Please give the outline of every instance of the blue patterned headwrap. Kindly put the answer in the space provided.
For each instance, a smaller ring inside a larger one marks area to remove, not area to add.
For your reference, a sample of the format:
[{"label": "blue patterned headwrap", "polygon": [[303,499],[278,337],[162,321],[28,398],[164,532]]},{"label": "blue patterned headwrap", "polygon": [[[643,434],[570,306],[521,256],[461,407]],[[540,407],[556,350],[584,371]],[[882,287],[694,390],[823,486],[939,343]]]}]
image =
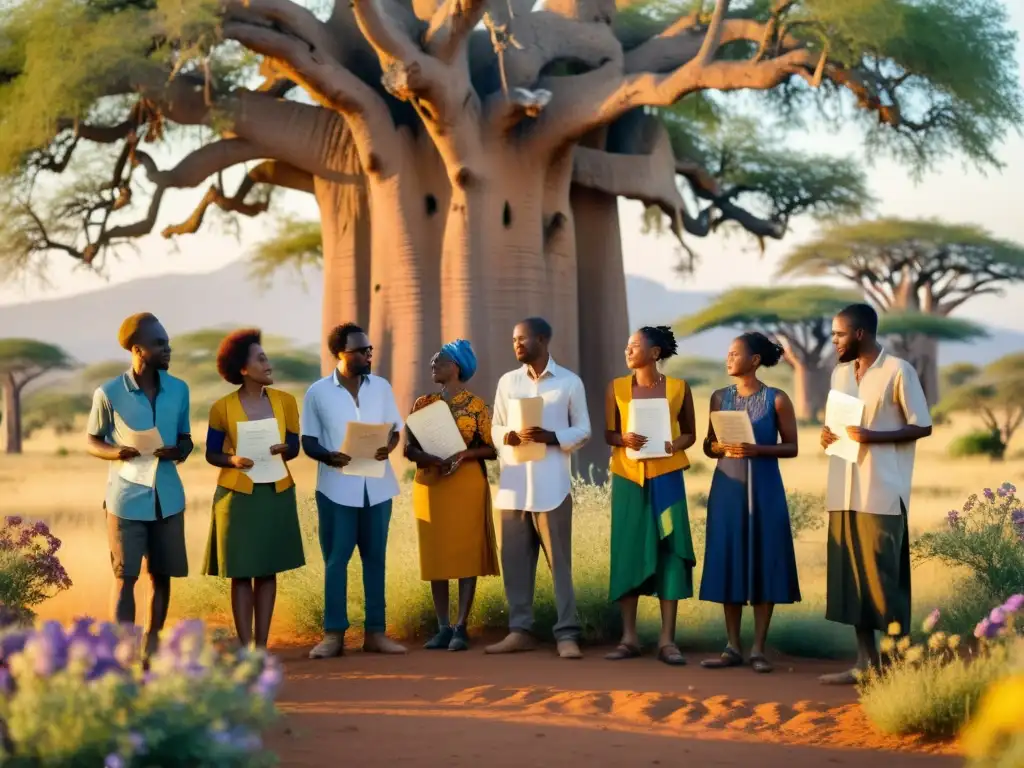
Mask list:
[{"label": "blue patterned headwrap", "polygon": [[478,365],[476,356],[469,341],[461,338],[442,346],[441,353],[455,363],[459,369],[459,380],[463,382],[469,381],[476,372]]}]

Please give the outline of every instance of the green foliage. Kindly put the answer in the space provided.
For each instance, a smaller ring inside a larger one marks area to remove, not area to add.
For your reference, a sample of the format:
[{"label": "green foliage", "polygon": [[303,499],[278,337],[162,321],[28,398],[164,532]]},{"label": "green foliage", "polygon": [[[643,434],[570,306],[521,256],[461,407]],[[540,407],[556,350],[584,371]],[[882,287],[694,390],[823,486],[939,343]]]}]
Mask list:
[{"label": "green foliage", "polygon": [[308,267],[321,268],[323,255],[322,236],[320,222],[293,218],[285,218],[280,222],[277,232],[271,239],[263,241],[253,253],[250,274],[260,285],[269,286],[273,275],[279,270],[290,269],[300,274]]},{"label": "green foliage", "polygon": [[968,569],[989,594],[999,601],[1024,591],[1024,512],[1013,485],[1007,483],[995,490],[986,489],[981,496],[973,495],[966,501],[961,510],[950,510],[945,530],[931,531],[924,534],[912,545],[913,554],[920,559],[936,559],[949,566]]},{"label": "green foliage", "polygon": [[932,738],[951,738],[959,732],[976,710],[979,701],[988,687],[1006,675],[1010,656],[1005,645],[1000,643],[989,646],[972,658],[966,658],[956,653],[960,636],[948,636],[942,631],[930,634],[924,645],[910,645],[908,637],[898,642],[891,636],[884,639],[883,646],[890,657],[890,665],[881,672],[868,675],[861,683],[859,689],[861,706],[872,723],[884,732],[896,735],[917,734]]},{"label": "green foliage", "polygon": [[56,554],[62,543],[54,537],[45,523],[39,522],[29,525],[18,516],[7,516],[0,531],[0,604],[23,618],[31,618],[35,607],[60,592],[70,588],[73,584]]},{"label": "green foliage", "polygon": [[664,365],[663,372],[667,375],[685,380],[691,388],[706,387],[719,388],[727,385],[730,381],[722,361],[699,357],[690,357],[684,356],[670,358]]},{"label": "green foliage", "polygon": [[717,327],[733,327],[751,330],[766,330],[772,333],[781,333],[783,326],[818,322],[824,318],[830,319],[839,310],[860,298],[856,293],[825,286],[759,287],[736,288],[723,293],[710,305],[703,310],[677,322],[677,331],[686,334],[695,334]]},{"label": "green foliage", "polygon": [[958,458],[980,456],[986,456],[995,460],[1000,460],[1004,458],[1007,446],[1002,440],[1000,434],[997,430],[977,430],[958,437],[951,442],[948,451],[951,458]]},{"label": "green foliage", "polygon": [[981,372],[947,394],[936,407],[937,412],[946,416],[958,413],[969,413],[981,418],[987,431],[997,433],[1002,444],[1008,445],[1016,432],[1024,422],[1024,353],[1015,353],[1003,357],[986,366]]},{"label": "green foliage", "polygon": [[939,372],[940,380],[940,388],[943,394],[947,394],[974,379],[981,373],[981,369],[974,364],[961,362],[962,363],[954,363],[943,367]]},{"label": "green foliage", "polygon": [[884,280],[893,272],[909,266],[927,275],[941,276],[947,272],[976,276],[982,274],[991,275],[994,281],[1008,281],[1024,279],[1024,246],[996,238],[980,227],[964,225],[951,225],[936,221],[922,220],[913,221],[890,218],[831,226],[819,238],[799,246],[784,259],[779,271],[780,276],[806,275],[823,276],[838,273],[868,272],[875,280]]},{"label": "green foliage", "polygon": [[46,390],[28,396],[22,406],[22,433],[26,439],[38,430],[50,428],[58,434],[69,434],[77,429],[81,418],[88,415],[92,402],[91,396],[83,393],[68,393]]},{"label": "green foliage", "polygon": [[70,367],[73,361],[60,347],[31,339],[17,338],[0,339],[0,374],[13,373],[17,375],[31,375],[50,370]]},{"label": "green foliage", "polygon": [[826,507],[824,495],[798,492],[788,492],[787,497],[787,503],[793,536],[795,540],[805,533],[822,529],[825,525],[827,516],[825,511]]},{"label": "green foliage", "polygon": [[879,334],[883,336],[896,336],[906,340],[914,336],[923,336],[942,341],[967,341],[987,337],[988,333],[983,326],[967,320],[939,315],[916,312],[886,312],[879,319]]}]

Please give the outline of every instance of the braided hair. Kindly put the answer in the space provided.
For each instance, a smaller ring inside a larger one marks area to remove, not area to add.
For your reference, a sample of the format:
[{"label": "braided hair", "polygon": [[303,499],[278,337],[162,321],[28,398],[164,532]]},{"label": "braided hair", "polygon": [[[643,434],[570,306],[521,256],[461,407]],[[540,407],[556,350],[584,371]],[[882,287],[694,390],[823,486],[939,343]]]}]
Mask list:
[{"label": "braided hair", "polygon": [[646,339],[650,346],[659,348],[661,352],[659,360],[666,360],[676,355],[678,347],[674,334],[670,327],[666,326],[644,326],[638,330]]}]

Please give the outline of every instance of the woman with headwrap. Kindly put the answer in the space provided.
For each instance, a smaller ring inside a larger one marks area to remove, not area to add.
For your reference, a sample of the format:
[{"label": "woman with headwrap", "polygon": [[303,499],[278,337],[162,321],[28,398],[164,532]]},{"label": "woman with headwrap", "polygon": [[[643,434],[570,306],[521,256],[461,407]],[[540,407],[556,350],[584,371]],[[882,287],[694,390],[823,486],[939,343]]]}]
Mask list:
[{"label": "woman with headwrap", "polygon": [[[491,416],[485,402],[464,387],[476,371],[477,361],[469,341],[457,340],[443,346],[431,361],[432,379],[441,388],[439,392],[419,397],[412,408],[415,412],[441,400],[446,401],[467,448],[454,456],[444,459],[425,453],[407,427],[405,457],[417,465],[413,490],[413,505],[417,522],[422,580],[430,581],[438,623],[438,633],[425,645],[427,649],[467,650],[469,646],[466,624],[475,593],[477,577],[499,575],[498,558],[485,462],[497,458],[491,438]],[[459,581],[458,615],[454,626],[450,623],[449,580]]]}]

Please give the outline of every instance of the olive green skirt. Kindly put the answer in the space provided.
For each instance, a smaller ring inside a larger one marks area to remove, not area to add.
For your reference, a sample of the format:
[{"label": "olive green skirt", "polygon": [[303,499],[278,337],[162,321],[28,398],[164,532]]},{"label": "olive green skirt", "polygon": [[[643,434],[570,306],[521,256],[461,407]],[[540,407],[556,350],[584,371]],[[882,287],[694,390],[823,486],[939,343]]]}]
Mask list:
[{"label": "olive green skirt", "polygon": [[203,574],[232,578],[259,578],[302,567],[305,563],[303,545],[297,510],[296,491],[294,486],[278,493],[273,484],[254,485],[253,494],[245,494],[218,487],[214,497],[209,537],[203,569]]},{"label": "olive green skirt", "polygon": [[911,616],[911,565],[907,514],[904,507],[899,515],[883,515],[852,511],[830,511],[827,553],[827,596],[826,619],[835,622],[885,632],[891,623],[899,624],[902,632],[909,632]]}]

